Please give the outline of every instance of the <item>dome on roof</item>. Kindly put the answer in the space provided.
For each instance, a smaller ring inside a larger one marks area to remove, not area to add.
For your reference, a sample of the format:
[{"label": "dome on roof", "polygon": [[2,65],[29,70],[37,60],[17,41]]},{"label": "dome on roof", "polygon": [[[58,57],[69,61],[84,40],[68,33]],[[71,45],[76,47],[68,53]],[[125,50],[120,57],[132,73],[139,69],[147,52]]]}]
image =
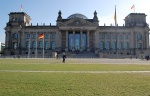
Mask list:
[{"label": "dome on roof", "polygon": [[67,19],[80,18],[84,19],[88,19],[85,15],[77,13],[75,14],[70,15]]}]

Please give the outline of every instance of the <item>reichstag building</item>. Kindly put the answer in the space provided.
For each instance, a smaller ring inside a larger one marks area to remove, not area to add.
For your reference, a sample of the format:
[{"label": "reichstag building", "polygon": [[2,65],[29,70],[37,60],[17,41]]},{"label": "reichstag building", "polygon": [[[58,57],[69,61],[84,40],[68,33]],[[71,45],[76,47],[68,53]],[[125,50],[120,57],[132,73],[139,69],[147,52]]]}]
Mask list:
[{"label": "reichstag building", "polygon": [[[30,22],[31,19],[29,15],[24,12],[11,12],[9,15],[9,20],[5,28],[6,39],[5,40],[5,55],[16,55],[36,57],[41,57],[44,55],[45,58],[50,57],[54,55],[53,53],[56,52],[62,54],[60,53],[66,52],[67,55],[70,56],[73,54],[84,54],[89,55],[94,54],[98,57],[103,58],[117,58],[117,57],[121,58],[131,57],[129,56],[138,57],[142,54],[146,55],[145,54],[149,52],[149,27],[146,21],[146,17],[145,13],[131,13],[125,17],[124,22],[125,20],[125,24],[121,26],[113,26],[111,23],[109,26],[103,25],[104,26],[99,26],[99,22],[101,18],[98,19],[96,10],[93,15],[93,18],[90,19],[84,15],[78,13],[68,16],[68,18],[64,18],[63,19],[62,14],[59,10],[58,15],[56,22],[56,25],[50,25],[52,24],[47,25],[43,24],[32,25]],[[43,36],[40,40],[39,37],[42,33],[44,35]]]}]

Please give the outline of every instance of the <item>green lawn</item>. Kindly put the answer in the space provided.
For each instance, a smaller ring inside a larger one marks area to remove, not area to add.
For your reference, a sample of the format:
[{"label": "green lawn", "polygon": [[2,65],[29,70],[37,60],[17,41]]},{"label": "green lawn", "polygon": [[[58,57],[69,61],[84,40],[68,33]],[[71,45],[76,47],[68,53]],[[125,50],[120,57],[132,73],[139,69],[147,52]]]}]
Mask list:
[{"label": "green lawn", "polygon": [[[0,71],[0,96],[150,96],[150,73],[102,73],[98,74],[84,73],[41,73],[40,72],[36,73],[18,72],[4,72]],[[116,65],[110,64],[72,64],[70,60],[69,63],[62,64],[64,63],[58,63],[61,61],[55,60],[51,61],[51,62],[41,59],[0,59],[0,70],[29,70],[46,71],[52,71],[50,70],[57,71],[144,71],[142,70],[150,71],[150,65],[134,64],[129,65],[121,64],[114,64]]]}]

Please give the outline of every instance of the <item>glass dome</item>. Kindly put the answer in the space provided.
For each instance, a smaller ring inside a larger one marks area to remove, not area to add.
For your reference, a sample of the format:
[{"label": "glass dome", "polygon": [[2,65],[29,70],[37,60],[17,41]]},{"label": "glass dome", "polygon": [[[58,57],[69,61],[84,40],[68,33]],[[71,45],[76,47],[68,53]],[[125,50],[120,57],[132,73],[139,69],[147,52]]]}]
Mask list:
[{"label": "glass dome", "polygon": [[75,14],[70,15],[67,19],[80,18],[84,19],[88,19],[85,15],[77,13]]}]

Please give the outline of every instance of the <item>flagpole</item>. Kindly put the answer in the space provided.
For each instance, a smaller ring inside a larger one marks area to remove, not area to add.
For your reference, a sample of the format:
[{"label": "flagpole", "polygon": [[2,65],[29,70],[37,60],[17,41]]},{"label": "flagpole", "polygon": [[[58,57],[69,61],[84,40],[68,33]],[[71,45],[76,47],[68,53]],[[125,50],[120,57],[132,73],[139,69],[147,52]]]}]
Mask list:
[{"label": "flagpole", "polygon": [[117,57],[118,59],[118,54],[117,45],[118,41],[117,40],[118,39],[117,32],[117,22],[116,9],[116,4],[115,7],[115,17],[114,15],[115,24],[116,34],[116,51]]},{"label": "flagpole", "polygon": [[35,52],[36,50],[35,54],[35,58],[37,58],[37,40],[38,36],[37,35],[37,31],[36,34],[36,48]]},{"label": "flagpole", "polygon": [[29,34],[29,43],[28,54],[28,58],[30,58],[30,46],[31,40],[31,36],[30,35],[32,34]]},{"label": "flagpole", "polygon": [[43,38],[43,59],[44,57],[44,36]]},{"label": "flagpole", "polygon": [[135,12],[135,4],[134,6],[134,14]]}]

